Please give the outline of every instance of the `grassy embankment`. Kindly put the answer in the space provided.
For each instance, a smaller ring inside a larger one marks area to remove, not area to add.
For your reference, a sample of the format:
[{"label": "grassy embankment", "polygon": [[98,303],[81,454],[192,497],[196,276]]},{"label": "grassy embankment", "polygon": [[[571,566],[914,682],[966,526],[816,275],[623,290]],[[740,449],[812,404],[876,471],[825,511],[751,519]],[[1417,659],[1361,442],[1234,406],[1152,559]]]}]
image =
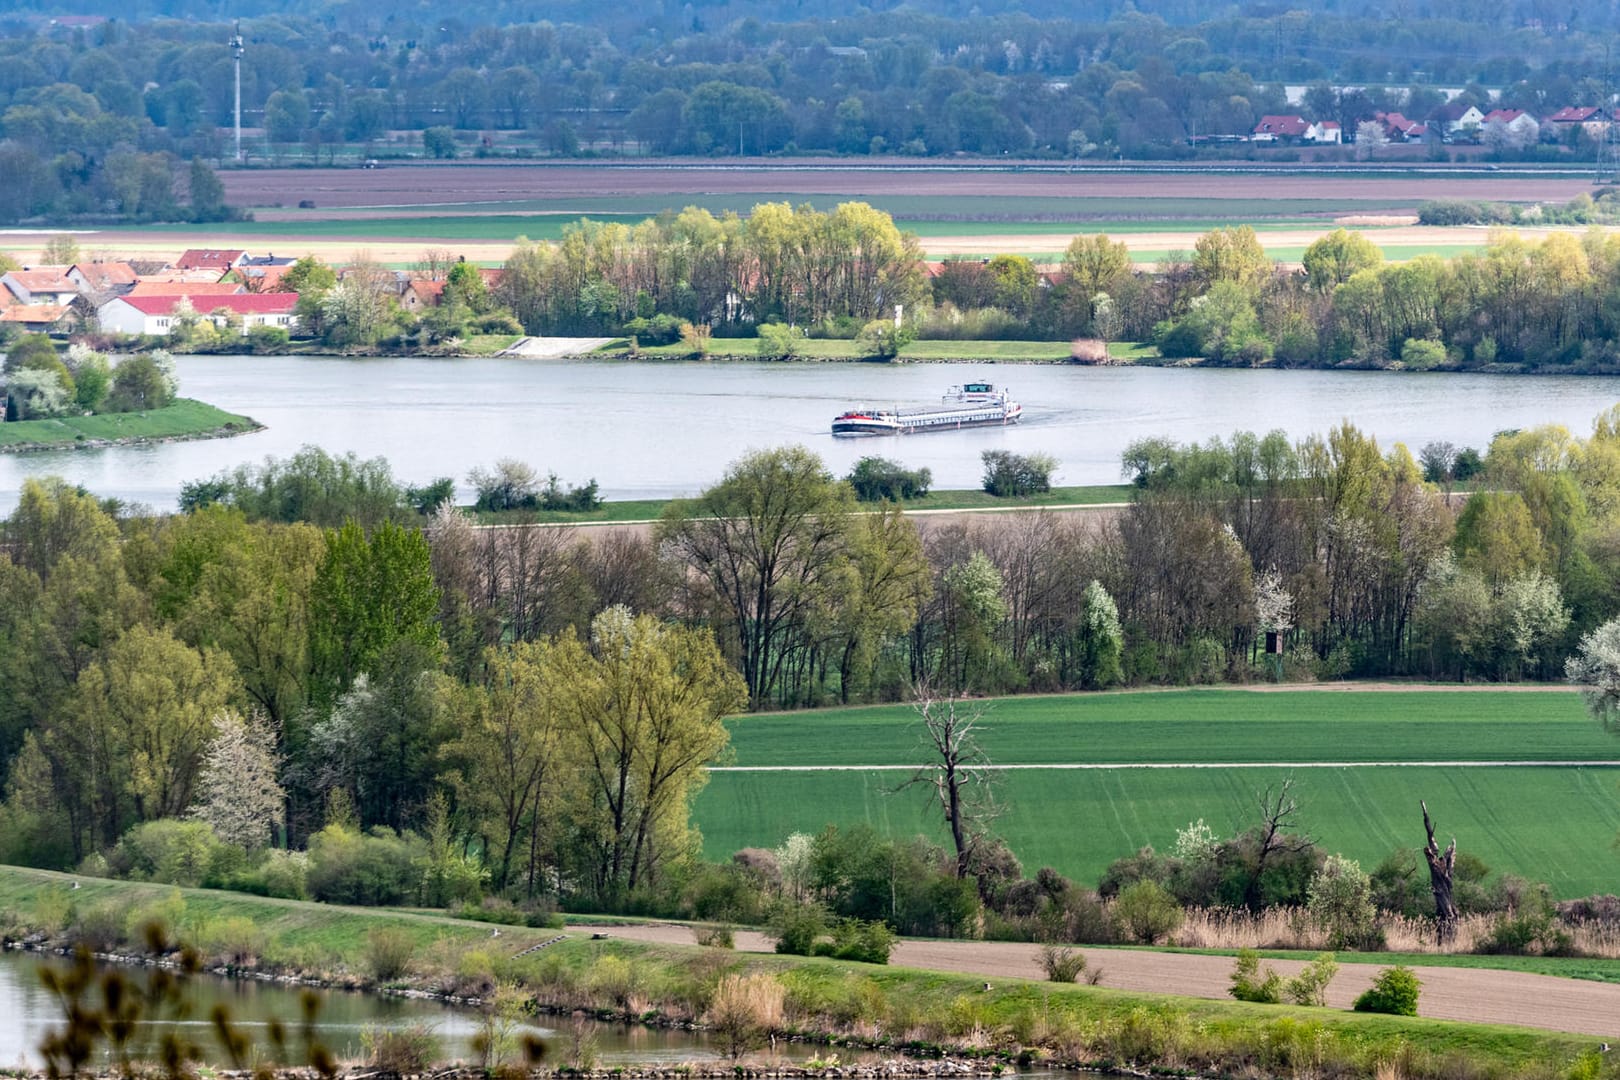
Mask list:
[{"label": "grassy embankment", "polygon": [[0,910],[16,929],[62,932],[94,913],[134,925],[153,912],[166,911],[184,937],[205,942],[225,929],[256,934],[260,967],[364,984],[372,932],[387,928],[408,934],[416,945],[405,981],[432,987],[466,987],[492,977],[518,982],[541,1005],[672,1021],[699,1020],[721,976],[746,970],[772,973],[786,989],[786,1023],[803,1033],[972,1051],[1032,1052],[1062,1062],[1127,1063],[1211,1072],[1292,1075],[1305,1068],[1334,1075],[1429,1077],[1468,1075],[1551,1077],[1568,1075],[1572,1066],[1602,1070],[1589,1039],[1514,1028],[1365,1015],[1335,1010],[1271,1007],[1001,978],[989,993],[975,977],[839,962],[591,939],[581,934],[519,961],[511,955],[549,932],[512,930],[494,948],[485,925],[449,919],[83,878],[0,866]]},{"label": "grassy embankment", "polygon": [[[1132,488],[1128,485],[1097,485],[1093,486],[1059,487],[1040,495],[1023,498],[997,497],[982,491],[964,490],[938,491],[903,504],[906,511],[965,510],[1017,510],[1029,508],[1086,505],[1103,505],[1128,502]],[[517,511],[478,514],[480,522],[486,524],[520,524],[527,523],[558,524],[627,523],[659,520],[671,499],[610,501],[593,511]]]},{"label": "grassy embankment", "polygon": [[[1442,831],[1494,869],[1548,882],[1560,898],[1612,891],[1620,874],[1618,768],[1591,763],[1620,760],[1620,743],[1586,718],[1579,696],[1571,692],[1510,692],[1498,690],[1365,692],[1199,690],[1016,698],[994,702],[981,741],[996,764],[1036,766],[1003,773],[998,797],[1006,808],[996,827],[1029,870],[1048,865],[1084,883],[1094,883],[1109,862],[1149,844],[1165,849],[1184,825],[1201,817],[1225,837],[1254,824],[1257,792],[1292,775],[1302,808],[1298,825],[1325,847],[1374,866],[1395,848],[1422,845],[1418,800],[1426,799]],[[887,833],[947,839],[921,789],[896,790],[909,773],[858,768],[920,762],[913,713],[903,705],[743,717],[732,723],[735,766],[841,766],[838,771],[716,772],[694,805],[708,858],[723,858],[743,846],[777,846],[792,832],[816,832],[829,823],[867,823]],[[1577,765],[1441,766],[1409,764],[1436,760],[1470,762],[1559,761]],[[1343,762],[1386,763],[1322,768],[1288,766]],[[1053,766],[1100,763],[1119,767],[1079,770]]]},{"label": "grassy embankment", "polygon": [[24,421],[0,424],[0,451],[50,447],[70,448],[76,445],[102,441],[135,442],[140,441],[231,436],[258,430],[260,425],[249,417],[232,414],[202,402],[182,398],[167,407],[144,411]]}]

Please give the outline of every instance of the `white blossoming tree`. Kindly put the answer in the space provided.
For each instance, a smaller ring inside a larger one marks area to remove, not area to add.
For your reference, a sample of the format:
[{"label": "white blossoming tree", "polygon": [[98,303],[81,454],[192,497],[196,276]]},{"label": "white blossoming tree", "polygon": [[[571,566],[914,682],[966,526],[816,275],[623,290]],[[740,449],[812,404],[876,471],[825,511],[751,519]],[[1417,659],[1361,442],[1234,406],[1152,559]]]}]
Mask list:
[{"label": "white blossoming tree", "polygon": [[1566,661],[1566,675],[1569,681],[1582,687],[1589,713],[1611,730],[1620,730],[1620,619],[1613,619],[1584,636],[1577,653]]},{"label": "white blossoming tree", "polygon": [[267,715],[258,709],[245,716],[227,709],[214,717],[215,735],[205,755],[193,816],[208,823],[221,840],[252,850],[264,846],[284,820],[285,792],[277,781],[277,731]]}]

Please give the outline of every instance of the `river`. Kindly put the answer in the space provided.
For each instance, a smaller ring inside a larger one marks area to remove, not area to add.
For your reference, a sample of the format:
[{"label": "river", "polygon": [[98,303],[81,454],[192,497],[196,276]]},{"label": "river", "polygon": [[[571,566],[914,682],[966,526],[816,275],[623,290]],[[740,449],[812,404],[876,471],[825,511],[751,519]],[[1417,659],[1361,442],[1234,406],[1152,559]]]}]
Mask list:
[{"label": "river", "polygon": [[[398,1029],[420,1024],[434,1031],[448,1059],[475,1060],[470,1044],[479,1024],[475,1013],[428,1001],[340,991],[321,991],[317,1024],[319,1039],[342,1061],[364,1057],[363,1034],[367,1028]],[[185,993],[186,1018],[176,1021],[202,1049],[207,1062],[224,1063],[209,1017],[214,1005],[225,1003],[239,1028],[252,1039],[260,1040],[270,1019],[278,1019],[287,1027],[289,1039],[297,1046],[302,991],[271,983],[200,976],[188,980]],[[38,1049],[42,1036],[62,1025],[62,1006],[41,987],[38,969],[49,961],[36,954],[0,953],[0,1063],[0,1069],[41,1065]],[[584,1022],[599,1062],[606,1066],[719,1058],[701,1035],[686,1031]],[[545,1018],[521,1029],[545,1038],[550,1064],[567,1064],[574,1032],[570,1021]],[[778,1053],[796,1060],[816,1055],[816,1049],[806,1044],[779,1044]],[[140,1031],[133,1044],[154,1046],[161,1026]],[[129,969],[134,978],[145,977],[140,969]]]},{"label": "river", "polygon": [[[595,478],[608,499],[653,498],[696,493],[745,450],[800,443],[817,452],[841,475],[861,456],[877,453],[933,470],[936,488],[977,487],[983,449],[1049,453],[1059,460],[1056,482],[1072,485],[1118,482],[1120,453],[1135,438],[1164,435],[1181,441],[1280,428],[1296,439],[1348,419],[1388,444],[1403,440],[1414,450],[1435,439],[1481,448],[1501,429],[1557,422],[1585,435],[1595,414],[1620,400],[1620,378],[1040,365],[674,362],[489,359],[467,360],[207,356],[176,359],[183,393],[267,424],[267,430],[233,439],[0,456],[0,512],[10,512],[24,477],[56,473],[98,494],[163,509],[172,508],[181,484],[239,464],[289,455],[305,444],[389,459],[398,478],[414,483],[451,475],[467,496],[466,473],[503,457],[518,458],[571,484]],[[1026,409],[1021,426],[877,439],[833,439],[830,419],[850,404],[907,404],[936,400],[948,385],[978,379],[1007,384]]]}]

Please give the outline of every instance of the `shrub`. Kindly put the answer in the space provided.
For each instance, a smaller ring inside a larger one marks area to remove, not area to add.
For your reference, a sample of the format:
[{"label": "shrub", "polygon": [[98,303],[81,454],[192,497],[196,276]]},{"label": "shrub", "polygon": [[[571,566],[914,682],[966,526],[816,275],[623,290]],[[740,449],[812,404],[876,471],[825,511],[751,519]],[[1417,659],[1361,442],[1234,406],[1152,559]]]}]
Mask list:
[{"label": "shrub", "polygon": [[209,921],[194,935],[207,956],[231,967],[250,967],[256,964],[265,947],[265,935],[263,930],[249,918],[242,916],[233,916]]},{"label": "shrub", "polygon": [[1298,1005],[1324,1006],[1327,987],[1337,973],[1339,966],[1333,953],[1324,952],[1318,954],[1299,974],[1286,981],[1284,990],[1289,1000]]},{"label": "shrub", "polygon": [[765,1037],[782,1026],[784,1015],[785,989],[772,974],[754,973],[745,975],[727,974],[720,979],[708,1011],[708,1024],[723,1053],[734,1060],[761,1044]]},{"label": "shrub", "polygon": [[832,942],[817,942],[815,954],[834,958],[874,964],[887,964],[895,941],[894,933],[883,922],[875,920],[842,919],[832,929]]},{"label": "shrub", "polygon": [[777,938],[775,950],[778,954],[796,955],[811,955],[817,940],[827,929],[825,912],[817,905],[810,904],[784,905],[771,922],[770,933]]},{"label": "shrub", "polygon": [[731,927],[722,925],[712,926],[695,928],[694,933],[695,942],[700,946],[723,949],[735,949],[734,933]]},{"label": "shrub", "polygon": [[399,978],[405,974],[416,947],[414,938],[406,931],[399,928],[384,927],[375,929],[368,934],[366,952],[366,963],[373,977],[379,982],[388,982]]},{"label": "shrub", "polygon": [[998,497],[1018,497],[1047,492],[1051,490],[1051,476],[1058,464],[1053,457],[1043,454],[1020,455],[1007,451],[983,451],[981,458],[984,468],[982,487],[987,492]]},{"label": "shrub", "polygon": [[524,332],[522,325],[510,313],[502,311],[482,315],[473,320],[472,325],[479,334],[494,335],[520,335]]},{"label": "shrub", "polygon": [[375,906],[402,904],[414,899],[420,878],[416,865],[423,844],[413,835],[402,838],[382,826],[365,835],[341,825],[331,825],[311,837],[309,847],[308,890],[312,899],[325,902]]},{"label": "shrub", "polygon": [[1407,1016],[1416,1016],[1421,982],[1409,968],[1399,966],[1383,969],[1375,979],[1373,986],[1356,998],[1353,1007],[1355,1011]]},{"label": "shrub", "polygon": [[1235,1000],[1266,1004],[1278,1004],[1281,1000],[1282,978],[1273,968],[1267,967],[1262,971],[1258,954],[1254,950],[1240,949],[1237,955],[1230,981],[1229,993]]},{"label": "shrub", "polygon": [[1446,349],[1442,342],[1430,339],[1421,339],[1407,338],[1403,344],[1401,350],[1401,362],[1408,369],[1421,371],[1429,370],[1445,362],[1447,358]]},{"label": "shrub", "polygon": [[247,338],[251,351],[258,353],[272,353],[286,348],[290,340],[290,333],[284,328],[261,324],[253,327],[248,331]]},{"label": "shrub", "polygon": [[1042,947],[1040,954],[1041,965],[1049,981],[1064,983],[1075,983],[1087,965],[1083,954],[1071,948],[1048,944]]},{"label": "shrub", "polygon": [[1185,915],[1176,900],[1162,886],[1151,880],[1141,880],[1123,889],[1116,900],[1113,913],[1115,925],[1121,937],[1138,943],[1151,945],[1168,936],[1181,926]]},{"label": "shrub", "polygon": [[892,320],[878,319],[869,322],[862,328],[856,338],[857,349],[862,356],[875,359],[892,359],[916,337],[910,326],[896,326]]},{"label": "shrub", "polygon": [[1313,877],[1308,888],[1308,907],[1313,917],[1328,931],[1330,943],[1334,948],[1365,948],[1376,945],[1375,910],[1372,901],[1372,888],[1370,878],[1355,861],[1334,854],[1326,859],[1321,869]]},{"label": "shrub", "polygon": [[69,927],[69,937],[75,944],[84,946],[96,952],[107,952],[122,944],[125,939],[125,910],[118,901],[109,900],[81,910],[75,914]]},{"label": "shrub", "polygon": [[804,333],[796,327],[778,323],[767,323],[758,328],[757,352],[764,359],[788,359],[801,355]]},{"label": "shrub", "polygon": [[113,853],[112,864],[115,871],[122,869],[122,876],[189,887],[199,886],[225,857],[227,847],[205,822],[174,819],[162,819],[137,825],[126,833]]},{"label": "shrub", "polygon": [[915,470],[907,470],[897,462],[877,456],[868,456],[859,460],[846,479],[854,490],[857,500],[863,502],[900,501],[928,495],[932,480],[931,470],[926,467]]},{"label": "shrub", "polygon": [[424,1022],[416,1022],[402,1028],[382,1028],[368,1025],[362,1032],[362,1046],[368,1058],[369,1067],[384,1075],[399,1076],[421,1073],[442,1059],[442,1046],[433,1028]]}]

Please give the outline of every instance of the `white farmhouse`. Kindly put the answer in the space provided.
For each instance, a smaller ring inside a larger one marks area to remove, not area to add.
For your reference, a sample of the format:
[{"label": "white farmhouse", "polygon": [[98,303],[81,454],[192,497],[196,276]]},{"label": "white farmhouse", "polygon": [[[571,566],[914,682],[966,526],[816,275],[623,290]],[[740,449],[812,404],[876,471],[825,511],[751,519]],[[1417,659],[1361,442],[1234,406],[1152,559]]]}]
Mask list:
[{"label": "white farmhouse", "polygon": [[271,326],[293,331],[297,328],[296,306],[298,293],[240,294],[191,298],[181,295],[124,296],[113,299],[98,309],[101,330],[109,333],[156,336],[166,336],[173,330],[177,306],[189,301],[197,314],[205,318],[213,317],[217,325],[224,325],[224,314],[215,317],[214,312],[227,312],[240,317],[244,334],[256,326]]}]

